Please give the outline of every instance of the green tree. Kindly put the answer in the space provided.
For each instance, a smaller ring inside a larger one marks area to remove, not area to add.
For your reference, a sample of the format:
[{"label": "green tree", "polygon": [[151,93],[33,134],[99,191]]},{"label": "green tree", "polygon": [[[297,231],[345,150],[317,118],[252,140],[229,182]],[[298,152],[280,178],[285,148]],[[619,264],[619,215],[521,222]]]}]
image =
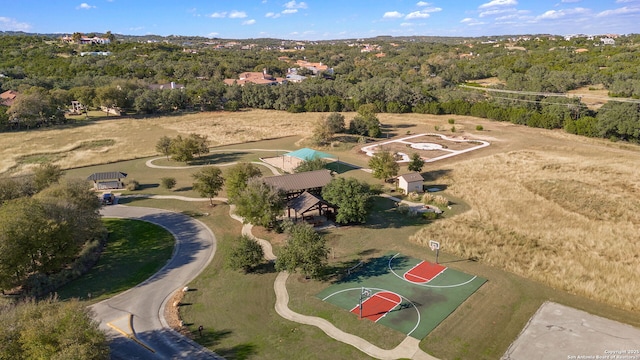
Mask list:
[{"label": "green tree", "polygon": [[243,234],[232,246],[232,248],[227,258],[227,265],[234,270],[239,270],[241,269],[246,273],[250,272],[252,268],[262,263],[264,259],[264,251],[257,241]]},{"label": "green tree", "polygon": [[60,167],[60,166],[52,164],[43,164],[34,169],[34,183],[37,191],[40,191],[55,183],[57,183],[63,174],[63,172]]},{"label": "green tree", "polygon": [[408,170],[418,172],[422,171],[422,169],[424,165],[424,161],[418,153],[412,153],[409,164],[408,165]]},{"label": "green tree", "polygon": [[254,164],[246,162],[241,162],[231,167],[228,171],[225,180],[227,196],[231,203],[235,203],[235,202],[239,195],[247,186],[247,182],[252,178],[261,176],[262,174],[259,168]]},{"label": "green tree", "polygon": [[170,141],[169,151],[173,159],[177,161],[188,162],[194,159],[195,155],[199,156],[209,151],[207,143],[207,137],[196,134],[189,134],[188,138],[178,135]]},{"label": "green tree", "polygon": [[302,223],[297,224],[290,224],[287,229],[288,237],[286,244],[280,249],[275,265],[277,271],[288,271],[292,273],[299,270],[303,275],[315,278],[319,277],[326,265],[329,252],[324,237],[320,235],[309,225]]},{"label": "green tree", "polygon": [[171,154],[171,151],[172,139],[166,136],[162,136],[158,141],[156,144],[156,151],[164,155],[165,155],[168,159]]},{"label": "green tree", "polygon": [[248,182],[246,188],[240,192],[235,202],[237,215],[244,217],[244,222],[271,228],[275,227],[278,215],[280,215],[285,206],[284,194],[277,189],[264,183],[261,179],[255,178],[251,178]]},{"label": "green tree", "polygon": [[371,158],[368,163],[368,165],[373,171],[373,177],[386,181],[398,175],[399,169],[399,165],[396,161],[394,154],[386,150],[381,150],[383,151],[376,152]]},{"label": "green tree", "polygon": [[304,161],[297,166],[294,170],[295,173],[299,173],[303,172],[319,170],[324,169],[327,163],[324,159],[320,158],[312,158],[314,159],[309,159]]},{"label": "green tree", "polygon": [[330,129],[325,118],[322,119],[318,120],[314,127],[312,135],[312,139],[315,144],[320,146],[328,144],[331,140],[334,134]]},{"label": "green tree", "polygon": [[335,112],[333,112],[327,116],[326,121],[327,125],[329,129],[333,134],[346,132],[345,131],[345,119],[343,115],[339,113]]},{"label": "green tree", "polygon": [[213,199],[218,193],[221,190],[224,183],[224,179],[222,176],[222,171],[217,167],[206,167],[192,175],[195,181],[193,184],[193,189],[199,193],[203,197],[208,197],[210,201],[210,205],[213,206]]},{"label": "green tree", "polygon": [[169,189],[173,189],[176,185],[176,179],[172,177],[164,177],[159,180],[161,180],[161,184],[164,188]]},{"label": "green tree", "polygon": [[5,307],[0,313],[0,359],[26,360],[31,359],[50,359],[54,360],[71,359],[104,360],[109,359],[109,344],[105,334],[99,329],[99,325],[92,317],[90,309],[84,304],[76,300],[60,302],[53,298],[38,302],[30,300]]},{"label": "green tree", "polygon": [[339,223],[365,223],[371,206],[371,192],[368,184],[361,182],[354,178],[334,178],[328,185],[323,188],[322,193],[322,197],[328,202],[337,206],[338,208],[335,220]]}]

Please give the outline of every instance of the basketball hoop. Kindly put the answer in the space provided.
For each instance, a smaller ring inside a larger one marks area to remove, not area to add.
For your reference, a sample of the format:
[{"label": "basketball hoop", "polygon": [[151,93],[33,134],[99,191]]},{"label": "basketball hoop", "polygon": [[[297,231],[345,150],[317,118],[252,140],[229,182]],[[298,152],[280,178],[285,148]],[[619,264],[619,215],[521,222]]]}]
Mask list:
[{"label": "basketball hoop", "polygon": [[436,241],[432,240],[429,241],[429,246],[433,252],[434,251],[439,250],[440,246],[440,243]]},{"label": "basketball hoop", "polygon": [[438,258],[439,254],[440,244],[438,241],[430,240],[429,242],[429,246],[431,249],[431,250],[436,252],[436,265],[438,262]]}]

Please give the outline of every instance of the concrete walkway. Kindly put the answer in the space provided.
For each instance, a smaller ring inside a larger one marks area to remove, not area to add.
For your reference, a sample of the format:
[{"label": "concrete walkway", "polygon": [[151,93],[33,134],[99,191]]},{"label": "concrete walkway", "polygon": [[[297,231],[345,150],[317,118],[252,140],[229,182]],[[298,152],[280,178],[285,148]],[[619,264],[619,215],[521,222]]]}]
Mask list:
[{"label": "concrete walkway", "polygon": [[[157,158],[150,159],[146,161],[145,165],[150,168],[163,169],[176,170],[193,169],[191,168],[213,166],[224,167],[234,165],[239,163],[237,162],[232,162],[217,164],[198,165],[184,166],[169,166],[155,165],[153,162],[160,159],[165,159],[165,157],[155,157]],[[256,161],[252,162],[252,164],[260,165],[266,167],[275,175],[280,175],[278,169],[269,164],[263,162]],[[249,149],[252,150],[259,150],[257,149]]]}]

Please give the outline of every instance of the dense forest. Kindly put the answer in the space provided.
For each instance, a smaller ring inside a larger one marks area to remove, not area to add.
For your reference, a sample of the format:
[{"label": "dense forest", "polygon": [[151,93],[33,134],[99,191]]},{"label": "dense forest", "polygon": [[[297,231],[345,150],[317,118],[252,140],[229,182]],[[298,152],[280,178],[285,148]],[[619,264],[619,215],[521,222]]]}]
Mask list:
[{"label": "dense forest", "polygon": [[[273,39],[228,40],[178,37],[144,39],[109,35],[115,40],[108,44],[83,45],[61,41],[60,37],[22,34],[1,34],[0,39],[0,85],[2,91],[13,90],[19,94],[10,106],[0,106],[0,131],[7,131],[53,125],[68,121],[65,113],[74,99],[88,108],[98,107],[117,108],[128,114],[159,114],[180,111],[213,111],[222,109],[233,111],[243,108],[273,109],[294,112],[320,112],[355,111],[363,104],[374,104],[378,112],[470,115],[548,129],[561,128],[575,134],[636,142],[640,139],[640,34],[614,38],[615,44],[607,44],[598,37],[575,37],[570,39],[547,35],[491,38],[404,38],[382,37],[367,39],[314,42],[296,42]],[[285,77],[298,59],[327,65],[331,70],[317,73],[302,68],[296,73],[307,76],[305,80],[276,86],[248,84],[243,86],[224,84],[223,79],[237,79],[241,72],[266,70],[275,77]],[[582,87],[603,87],[610,95],[627,101],[609,101],[598,109],[588,108],[579,97],[552,96],[548,93],[563,93]],[[474,81],[493,77],[495,89],[524,91],[528,93],[488,92],[473,90]],[[152,85],[173,83],[184,85],[184,90],[158,89]]]}]

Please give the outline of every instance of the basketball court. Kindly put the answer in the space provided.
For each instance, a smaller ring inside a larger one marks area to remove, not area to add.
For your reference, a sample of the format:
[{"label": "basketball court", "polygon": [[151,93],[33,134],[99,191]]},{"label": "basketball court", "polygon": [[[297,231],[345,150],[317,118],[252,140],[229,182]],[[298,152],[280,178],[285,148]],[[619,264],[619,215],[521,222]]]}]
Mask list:
[{"label": "basketball court", "polygon": [[355,316],[365,321],[372,321],[396,330],[417,339],[424,338],[469,297],[487,280],[449,268],[444,264],[438,264],[398,254],[391,254],[368,260],[352,270],[345,278],[319,293],[316,297],[346,310],[345,316]]}]

